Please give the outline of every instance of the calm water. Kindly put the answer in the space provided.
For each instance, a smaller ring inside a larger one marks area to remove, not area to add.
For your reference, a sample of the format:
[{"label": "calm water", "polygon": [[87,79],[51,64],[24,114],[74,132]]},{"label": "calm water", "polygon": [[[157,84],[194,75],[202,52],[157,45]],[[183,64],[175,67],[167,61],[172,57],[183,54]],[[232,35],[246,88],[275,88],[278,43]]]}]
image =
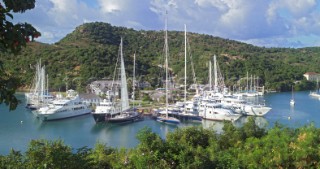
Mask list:
[{"label": "calm water", "polygon": [[[135,136],[138,131],[144,127],[147,126],[164,138],[166,134],[178,127],[183,127],[193,125],[202,125],[206,127],[213,127],[217,132],[221,132],[223,126],[222,122],[204,121],[200,124],[184,123],[178,126],[173,126],[159,123],[148,118],[143,121],[134,123],[115,125],[99,124],[95,124],[93,118],[89,115],[57,121],[43,122],[38,119],[28,110],[24,108],[24,95],[18,93],[18,97],[22,102],[15,111],[9,112],[7,107],[2,104],[0,107],[1,116],[0,121],[0,154],[8,154],[11,148],[18,150],[25,151],[31,139],[46,139],[50,140],[61,139],[67,144],[76,149],[85,146],[92,148],[97,142],[101,142],[113,147],[126,147],[128,148],[136,146],[138,142]],[[290,127],[300,127],[313,121],[317,127],[320,127],[320,100],[308,96],[309,92],[295,92],[295,98],[296,104],[293,109],[289,104],[291,96],[291,92],[286,93],[278,93],[268,94],[263,97],[252,99],[249,101],[256,102],[264,101],[266,105],[273,108],[264,118],[257,118],[257,124],[264,125],[273,126],[276,121]],[[248,119],[245,116],[234,124],[239,126]]]}]

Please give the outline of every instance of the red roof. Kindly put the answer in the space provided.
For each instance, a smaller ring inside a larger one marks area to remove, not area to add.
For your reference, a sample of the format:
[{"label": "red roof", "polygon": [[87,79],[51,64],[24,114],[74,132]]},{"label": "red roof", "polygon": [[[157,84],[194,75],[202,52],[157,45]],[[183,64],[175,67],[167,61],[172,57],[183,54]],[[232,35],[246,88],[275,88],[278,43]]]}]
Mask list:
[{"label": "red roof", "polygon": [[303,75],[318,75],[318,73],[314,72],[307,72]]}]

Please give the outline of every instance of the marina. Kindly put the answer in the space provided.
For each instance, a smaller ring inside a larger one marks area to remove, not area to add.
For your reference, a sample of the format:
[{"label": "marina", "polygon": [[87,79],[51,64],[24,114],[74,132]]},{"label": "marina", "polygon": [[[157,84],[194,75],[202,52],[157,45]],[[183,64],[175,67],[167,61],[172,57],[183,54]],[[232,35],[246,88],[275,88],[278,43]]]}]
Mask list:
[{"label": "marina", "polygon": [[[167,133],[181,127],[194,126],[212,127],[217,132],[222,132],[223,122],[204,120],[200,123],[182,122],[178,125],[168,125],[157,122],[149,117],[144,117],[144,120],[133,123],[110,124],[104,123],[96,123],[91,114],[86,115],[73,118],[54,121],[43,121],[37,118],[30,110],[25,108],[26,101],[23,93],[20,93],[16,96],[22,101],[19,105],[16,110],[9,112],[8,108],[3,104],[0,105],[0,111],[2,116],[0,120],[0,132],[1,136],[0,145],[0,154],[8,154],[11,148],[24,152],[27,148],[30,141],[34,139],[45,139],[52,140],[61,139],[68,145],[75,149],[87,146],[92,148],[98,141],[112,147],[120,147],[131,148],[138,144],[136,137],[137,132],[147,126],[164,139]],[[288,127],[299,127],[314,122],[316,127],[320,127],[320,100],[309,96],[309,91],[295,92],[295,102],[297,103],[294,107],[288,102],[292,96],[292,92],[272,93],[257,97],[251,98],[247,101],[254,102],[264,100],[266,105],[272,108],[269,113],[262,117],[256,117],[256,123],[260,126],[272,127],[277,122]],[[241,126],[247,120],[248,116],[243,116],[233,123],[237,126]]]}]

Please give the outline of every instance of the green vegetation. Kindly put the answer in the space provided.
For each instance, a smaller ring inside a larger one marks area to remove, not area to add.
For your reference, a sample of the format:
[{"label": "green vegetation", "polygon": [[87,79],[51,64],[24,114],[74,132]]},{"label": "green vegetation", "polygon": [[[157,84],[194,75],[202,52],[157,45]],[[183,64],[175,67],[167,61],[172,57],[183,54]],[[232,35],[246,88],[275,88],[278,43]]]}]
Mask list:
[{"label": "green vegetation", "polygon": [[229,122],[225,122],[222,134],[217,134],[211,129],[204,129],[201,127],[196,127],[180,128],[168,134],[165,141],[158,135],[152,132],[150,128],[144,128],[136,136],[140,142],[134,149],[114,149],[98,142],[93,149],[85,147],[75,150],[65,144],[61,141],[34,140],[30,142],[28,150],[24,153],[13,150],[7,155],[0,155],[0,168],[78,168],[76,169],[85,168],[320,168],[320,147],[318,146],[320,142],[320,130],[312,124],[297,129],[287,128],[277,124],[272,129],[261,128],[257,126],[253,118],[249,118],[249,121],[241,127],[237,128]]},{"label": "green vegetation", "polygon": [[[112,78],[118,52],[120,37],[124,38],[124,56],[128,77],[132,77],[133,55],[136,51],[137,56],[136,73],[137,80],[150,82],[154,88],[160,87],[160,76],[163,71],[159,65],[163,64],[163,57],[164,35],[162,31],[138,31],[122,27],[116,27],[106,23],[94,22],[96,23],[87,23],[80,26],[60,41],[52,45],[39,43],[35,42],[28,44],[28,46],[21,54],[14,57],[10,55],[2,55],[1,58],[7,68],[13,71],[15,76],[21,80],[22,87],[26,88],[30,85],[35,70],[34,66],[40,58],[46,67],[49,77],[50,88],[53,90],[64,90],[67,82],[70,88],[76,88],[79,90],[84,90],[85,85],[96,79],[107,78]],[[251,45],[208,35],[204,35],[193,33],[188,33],[188,37],[196,75],[199,83],[208,83],[208,61],[215,53],[218,57],[218,61],[222,73],[228,86],[235,84],[240,78],[245,77],[247,72],[260,77],[260,83],[265,85],[267,89],[274,89],[280,91],[290,91],[294,82],[303,80],[303,74],[309,71],[320,72],[318,64],[320,60],[320,48],[315,47],[311,48],[292,49],[290,48],[270,48],[258,47]],[[184,46],[184,37],[183,32],[175,31],[170,31],[168,34],[169,39],[170,57],[169,65],[172,70],[173,75],[177,81],[183,77]],[[295,87],[298,90],[314,89],[315,84],[304,83]],[[188,74],[191,75],[191,65],[188,69]],[[190,76],[188,84],[193,83]]]}]

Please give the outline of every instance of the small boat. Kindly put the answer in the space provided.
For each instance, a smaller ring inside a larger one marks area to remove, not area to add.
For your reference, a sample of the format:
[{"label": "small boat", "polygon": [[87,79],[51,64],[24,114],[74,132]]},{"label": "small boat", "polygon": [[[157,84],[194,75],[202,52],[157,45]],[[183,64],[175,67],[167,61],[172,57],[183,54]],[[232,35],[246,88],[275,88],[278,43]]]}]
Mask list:
[{"label": "small boat", "polygon": [[295,105],[295,103],[294,99],[291,99],[290,101],[290,105],[293,106]]},{"label": "small boat", "polygon": [[177,119],[177,118],[166,116],[158,116],[156,119],[156,121],[168,124],[180,124],[180,120]]},{"label": "small boat", "polygon": [[290,100],[290,105],[293,106],[295,105],[295,103],[293,91],[293,85],[292,88],[292,98]]},{"label": "small boat", "polygon": [[316,83],[317,85],[315,92],[314,90],[314,92],[310,92],[310,94],[308,94],[312,97],[319,98],[320,99],[319,85],[318,78]]}]

